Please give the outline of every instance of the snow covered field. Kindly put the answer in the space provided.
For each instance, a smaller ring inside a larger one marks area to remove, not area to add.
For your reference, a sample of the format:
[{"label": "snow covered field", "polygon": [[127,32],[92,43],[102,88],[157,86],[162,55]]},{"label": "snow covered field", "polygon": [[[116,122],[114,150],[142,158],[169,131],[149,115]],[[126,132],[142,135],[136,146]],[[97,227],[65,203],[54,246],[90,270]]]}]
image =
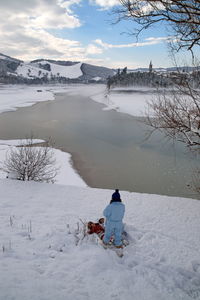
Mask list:
[{"label": "snow covered field", "polygon": [[28,182],[0,179],[1,196],[0,207],[0,300],[20,300],[24,299],[39,300],[100,300],[104,299],[127,300],[179,300],[200,299],[200,256],[199,252],[200,240],[200,224],[199,220],[200,210],[200,202],[196,200],[167,197],[163,196],[131,193],[122,191],[121,195],[126,207],[125,227],[129,235],[130,245],[125,248],[123,258],[117,257],[114,251],[103,249],[92,236],[87,236],[78,242],[75,233],[78,224],[82,227],[80,219],[85,222],[90,220],[95,221],[102,216],[102,211],[109,201],[112,194],[112,190],[105,190]]}]

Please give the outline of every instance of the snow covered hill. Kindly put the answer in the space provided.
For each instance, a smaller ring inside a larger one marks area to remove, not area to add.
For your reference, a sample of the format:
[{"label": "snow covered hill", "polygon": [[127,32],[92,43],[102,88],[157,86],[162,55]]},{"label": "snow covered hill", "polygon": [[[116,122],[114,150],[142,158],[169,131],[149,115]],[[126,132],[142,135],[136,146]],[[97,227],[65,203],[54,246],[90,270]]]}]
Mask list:
[{"label": "snow covered hill", "polygon": [[83,222],[95,221],[102,216],[102,211],[109,201],[112,194],[112,190],[105,190],[28,182],[22,182],[10,180],[0,180],[1,199],[0,208],[0,300],[20,300],[24,299],[39,300],[100,300],[104,299],[109,300],[179,300],[200,299],[200,256],[199,252],[200,244],[200,202],[196,200],[125,192],[121,190],[121,195],[126,208],[125,227],[129,235],[130,243],[124,251],[124,257],[119,259],[113,251],[103,249],[92,236],[87,236],[83,239],[76,233],[79,226],[79,233]]},{"label": "snow covered hill", "polygon": [[78,82],[99,81],[103,82],[110,76],[114,75],[114,70],[108,68],[96,66],[91,65],[79,62],[61,61],[39,59],[28,63],[10,57],[0,53],[0,77],[4,78],[9,76],[21,79],[21,82],[23,79],[30,80],[34,80],[38,79],[42,80],[50,80],[52,81],[58,79],[78,80]]},{"label": "snow covered hill", "polygon": [[[91,83],[98,82],[105,83],[108,77],[111,77],[116,74],[117,70],[111,69],[106,67],[91,65],[86,63],[69,61],[65,61],[46,59],[39,59],[29,62],[25,62],[0,53],[0,83],[23,83],[29,84],[36,83],[34,84],[55,83],[71,83],[69,82],[78,83]],[[172,67],[170,68],[154,68],[154,71],[160,74],[165,74],[178,71],[176,67]],[[150,68],[138,68],[136,69],[128,69],[127,71],[128,73],[139,72],[148,72]],[[195,67],[180,67],[179,72],[185,72],[189,73],[193,71]]]},{"label": "snow covered hill", "polygon": [[0,77],[4,77],[9,74],[16,74],[14,73],[15,71],[22,61],[0,53]]},{"label": "snow covered hill", "polygon": [[[77,63],[71,66],[64,66],[49,62],[44,60],[40,64],[34,63],[25,64],[27,63],[21,63],[16,70],[17,74],[26,78],[35,77],[37,77],[42,78],[43,76],[47,76],[50,80],[52,76],[59,77],[59,76],[72,79],[73,78],[77,78],[83,75],[83,74],[81,70],[81,63]],[[42,68],[43,65],[49,65],[49,71]]]}]

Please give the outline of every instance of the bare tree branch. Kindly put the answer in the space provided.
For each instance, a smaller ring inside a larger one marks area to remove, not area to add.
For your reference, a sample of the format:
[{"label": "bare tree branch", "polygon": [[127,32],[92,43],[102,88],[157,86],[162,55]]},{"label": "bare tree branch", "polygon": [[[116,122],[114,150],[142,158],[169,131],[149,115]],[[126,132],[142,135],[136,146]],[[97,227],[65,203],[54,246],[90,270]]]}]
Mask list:
[{"label": "bare tree branch", "polygon": [[34,141],[32,136],[31,138],[26,140],[25,146],[16,147],[10,150],[7,154],[6,160],[5,160],[3,169],[7,172],[12,174],[17,179],[25,181],[31,181],[29,180],[37,181],[54,182],[54,179],[57,174],[58,168],[55,167],[56,162],[53,150],[50,145],[49,141],[42,147],[34,147]]},{"label": "bare tree branch", "polygon": [[143,1],[135,0],[119,0],[119,2],[122,5],[113,11],[118,15],[117,23],[123,19],[127,19],[131,20],[135,22],[139,25],[139,29],[134,32],[137,37],[143,31],[157,23],[164,22],[170,26],[172,31],[173,35],[177,37],[176,42],[177,45],[176,50],[178,51],[183,48],[188,50],[192,50],[195,45],[200,45],[200,0],[190,0],[192,1],[184,0],[147,0]]},{"label": "bare tree branch", "polygon": [[153,118],[149,115],[147,115],[147,124],[151,126],[154,130],[156,129],[164,132],[166,136],[168,136],[184,143],[192,150],[200,154],[200,97],[199,93],[195,90],[186,82],[184,87],[179,85],[177,89],[172,92],[167,94],[159,95],[158,96],[157,100],[151,102],[150,107],[154,113]]}]

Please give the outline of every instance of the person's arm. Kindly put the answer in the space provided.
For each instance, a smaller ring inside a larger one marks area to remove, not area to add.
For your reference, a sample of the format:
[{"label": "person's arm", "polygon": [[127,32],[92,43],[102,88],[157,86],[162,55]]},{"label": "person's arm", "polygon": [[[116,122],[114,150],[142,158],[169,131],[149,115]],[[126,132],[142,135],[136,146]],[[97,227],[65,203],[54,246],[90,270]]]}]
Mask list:
[{"label": "person's arm", "polygon": [[111,213],[111,208],[109,204],[105,209],[104,208],[103,214],[106,218],[107,219],[110,217]]}]

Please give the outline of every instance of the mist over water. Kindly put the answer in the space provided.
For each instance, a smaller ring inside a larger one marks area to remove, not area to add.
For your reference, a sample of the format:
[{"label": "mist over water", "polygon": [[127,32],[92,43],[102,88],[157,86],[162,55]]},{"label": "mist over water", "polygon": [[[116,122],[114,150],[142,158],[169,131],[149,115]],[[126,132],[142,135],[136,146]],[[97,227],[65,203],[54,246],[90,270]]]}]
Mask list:
[{"label": "mist over water", "polygon": [[4,113],[0,115],[0,139],[14,139],[23,138],[33,132],[36,138],[45,139],[51,136],[55,143],[55,147],[72,154],[73,165],[81,176],[86,182],[91,187],[127,190],[136,192],[161,194],[190,197],[196,197],[192,191],[187,188],[187,184],[191,182],[191,172],[196,163],[189,155],[185,155],[183,147],[179,143],[173,144],[168,141],[160,134],[153,135],[150,139],[146,139],[147,130],[150,130],[140,119],[114,111],[102,111],[102,105],[94,102],[90,98],[79,96],[71,96],[64,94],[58,94],[55,101],[43,102],[35,105],[31,107],[21,108],[14,112]]}]

